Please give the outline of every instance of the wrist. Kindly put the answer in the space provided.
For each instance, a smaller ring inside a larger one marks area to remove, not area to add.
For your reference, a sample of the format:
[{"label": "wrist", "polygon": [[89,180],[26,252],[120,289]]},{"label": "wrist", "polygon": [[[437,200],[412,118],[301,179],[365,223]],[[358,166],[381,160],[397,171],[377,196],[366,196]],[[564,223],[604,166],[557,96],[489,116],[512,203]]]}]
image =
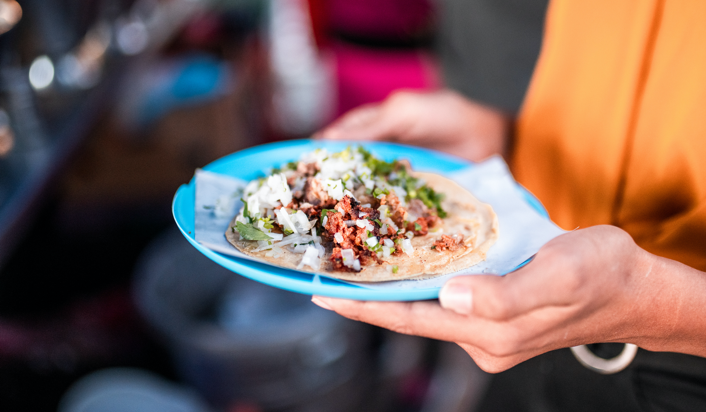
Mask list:
[{"label": "wrist", "polygon": [[646,350],[677,352],[702,356],[706,356],[706,348],[704,344],[706,340],[706,274],[678,262],[652,254],[638,247],[636,252],[635,267],[631,275],[632,281],[639,285],[633,293],[634,306],[637,318],[632,327],[634,338],[631,342]]}]

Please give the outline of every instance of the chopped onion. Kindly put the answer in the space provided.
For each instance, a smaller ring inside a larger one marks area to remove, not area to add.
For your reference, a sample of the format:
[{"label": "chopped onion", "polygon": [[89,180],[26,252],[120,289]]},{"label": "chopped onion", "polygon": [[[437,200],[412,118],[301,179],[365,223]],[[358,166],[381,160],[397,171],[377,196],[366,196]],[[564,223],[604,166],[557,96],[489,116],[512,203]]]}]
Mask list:
[{"label": "chopped onion", "polygon": [[305,244],[298,244],[291,250],[295,253],[305,253],[305,252],[310,246],[311,245]]},{"label": "chopped onion", "polygon": [[369,203],[367,203],[360,206],[362,208],[370,208],[371,206],[371,204]]},{"label": "chopped onion", "polygon": [[359,218],[360,216],[361,218],[367,216],[368,214],[364,212],[360,212],[359,214]]},{"label": "chopped onion", "polygon": [[361,266],[360,261],[359,259],[355,259],[353,263],[352,267],[355,271],[359,271],[361,270]]},{"label": "chopped onion", "polygon": [[376,237],[374,236],[370,236],[366,241],[369,247],[373,247],[378,244],[378,241]]},{"label": "chopped onion", "polygon": [[382,253],[384,258],[388,258],[391,254],[391,248],[387,246],[383,246],[382,249]]},{"label": "chopped onion", "polygon": [[288,213],[284,208],[281,208],[274,211],[277,217],[277,222],[286,229],[291,231],[297,235],[298,232]]},{"label": "chopped onion", "polygon": [[301,261],[297,267],[297,268],[301,268],[304,266],[308,266],[315,270],[318,269],[320,265],[319,252],[316,247],[308,246],[305,251]]},{"label": "chopped onion", "polygon": [[383,239],[383,244],[388,247],[394,247],[394,241],[388,238],[384,238],[386,239]]},{"label": "chopped onion", "polygon": [[388,226],[387,224],[383,224],[380,230],[380,234],[385,235],[389,234],[388,233]]},{"label": "chopped onion", "polygon": [[338,232],[334,234],[334,238],[339,244],[343,242],[344,240],[344,239],[340,232],[339,234]]},{"label": "chopped onion", "polygon": [[348,267],[352,267],[355,259],[355,257],[354,253],[352,249],[342,249],[341,252],[343,263],[344,265]]},{"label": "chopped onion", "polygon": [[402,242],[402,249],[408,256],[412,256],[414,252],[414,248],[411,243],[411,239],[404,239]]},{"label": "chopped onion", "polygon": [[338,201],[342,199],[344,195],[344,188],[343,183],[341,179],[334,180],[330,179],[323,180],[323,185],[329,196],[334,199]]}]

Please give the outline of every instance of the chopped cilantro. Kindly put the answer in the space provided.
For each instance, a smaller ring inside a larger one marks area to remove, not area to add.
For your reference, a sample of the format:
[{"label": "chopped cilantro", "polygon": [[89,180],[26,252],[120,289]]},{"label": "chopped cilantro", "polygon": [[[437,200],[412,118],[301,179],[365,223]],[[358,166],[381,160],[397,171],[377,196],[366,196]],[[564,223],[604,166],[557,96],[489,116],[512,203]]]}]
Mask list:
[{"label": "chopped cilantro", "polygon": [[432,245],[431,248],[433,250],[437,249],[436,248],[436,245]]},{"label": "chopped cilantro", "polygon": [[273,228],[273,224],[271,219],[268,217],[267,217],[259,219],[263,221],[263,227],[267,229],[271,229]]},{"label": "chopped cilantro", "polygon": [[271,240],[272,238],[262,231],[251,224],[245,224],[241,222],[236,222],[236,227],[232,228],[238,231],[243,239],[250,240]]},{"label": "chopped cilantro", "polygon": [[362,146],[358,146],[357,150],[358,150],[359,153],[363,155],[363,157],[366,162],[370,160],[372,158],[372,154]]},{"label": "chopped cilantro", "polygon": [[399,269],[397,265],[393,265],[392,270],[392,272],[396,274],[397,272],[398,274],[398,269]]},{"label": "chopped cilantro", "polygon": [[366,161],[366,165],[372,172],[373,176],[388,176],[396,168],[397,162],[395,161],[389,162],[370,156]]},{"label": "chopped cilantro", "polygon": [[382,223],[379,219],[374,219],[373,221],[378,224],[378,225],[382,227],[383,224]]},{"label": "chopped cilantro", "polygon": [[244,204],[243,216],[251,223],[252,223],[252,219],[249,212],[248,207],[248,203],[242,198],[240,199]]},{"label": "chopped cilantro", "polygon": [[293,231],[288,229],[284,229],[284,232],[285,236],[288,236],[294,233]]},{"label": "chopped cilantro", "polygon": [[388,189],[383,189],[376,187],[373,191],[373,196],[377,197],[381,195],[382,194],[389,195],[389,193],[390,193]]},{"label": "chopped cilantro", "polygon": [[419,223],[414,222],[416,223],[414,223],[415,231],[419,231],[423,228],[422,227]]}]

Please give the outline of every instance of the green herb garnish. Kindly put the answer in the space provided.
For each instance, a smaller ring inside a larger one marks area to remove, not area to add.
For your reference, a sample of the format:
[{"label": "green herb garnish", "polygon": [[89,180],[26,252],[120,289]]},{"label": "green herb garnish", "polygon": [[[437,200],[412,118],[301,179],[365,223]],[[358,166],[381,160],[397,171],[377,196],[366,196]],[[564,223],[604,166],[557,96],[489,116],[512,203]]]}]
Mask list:
[{"label": "green herb garnish", "polygon": [[398,271],[398,267],[397,265],[393,265],[392,270],[392,272],[396,274]]},{"label": "green herb garnish", "polygon": [[377,197],[381,195],[381,194],[388,195],[390,193],[388,189],[384,189],[378,188],[376,187],[372,192],[375,197]]},{"label": "green herb garnish", "polygon": [[271,240],[272,238],[262,231],[250,223],[249,224],[245,224],[241,222],[236,222],[236,227],[232,228],[238,231],[243,239],[250,240],[255,240],[259,241],[263,240]]},{"label": "green herb garnish", "polygon": [[422,226],[418,223],[415,222],[414,225],[415,231],[420,231],[422,228]]},{"label": "green herb garnish", "polygon": [[252,223],[252,219],[249,212],[248,207],[248,203],[243,198],[239,199],[244,203],[243,216],[247,219],[249,223]]}]

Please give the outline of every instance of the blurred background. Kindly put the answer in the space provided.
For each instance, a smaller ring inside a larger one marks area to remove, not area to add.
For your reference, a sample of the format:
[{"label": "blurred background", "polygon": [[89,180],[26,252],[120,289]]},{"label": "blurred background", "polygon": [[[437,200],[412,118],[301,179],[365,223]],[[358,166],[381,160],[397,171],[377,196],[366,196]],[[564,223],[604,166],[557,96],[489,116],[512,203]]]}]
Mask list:
[{"label": "blurred background", "polygon": [[67,411],[473,411],[490,381],[461,349],[452,344],[395,334],[338,317],[309,303],[309,297],[266,287],[227,272],[197,253],[177,232],[170,211],[171,198],[180,184],[190,181],[195,169],[231,152],[262,143],[306,137],[346,111],[361,104],[380,101],[396,89],[432,90],[446,86],[512,113],[519,107],[540,46],[543,1],[361,0],[0,0],[0,410]]}]

